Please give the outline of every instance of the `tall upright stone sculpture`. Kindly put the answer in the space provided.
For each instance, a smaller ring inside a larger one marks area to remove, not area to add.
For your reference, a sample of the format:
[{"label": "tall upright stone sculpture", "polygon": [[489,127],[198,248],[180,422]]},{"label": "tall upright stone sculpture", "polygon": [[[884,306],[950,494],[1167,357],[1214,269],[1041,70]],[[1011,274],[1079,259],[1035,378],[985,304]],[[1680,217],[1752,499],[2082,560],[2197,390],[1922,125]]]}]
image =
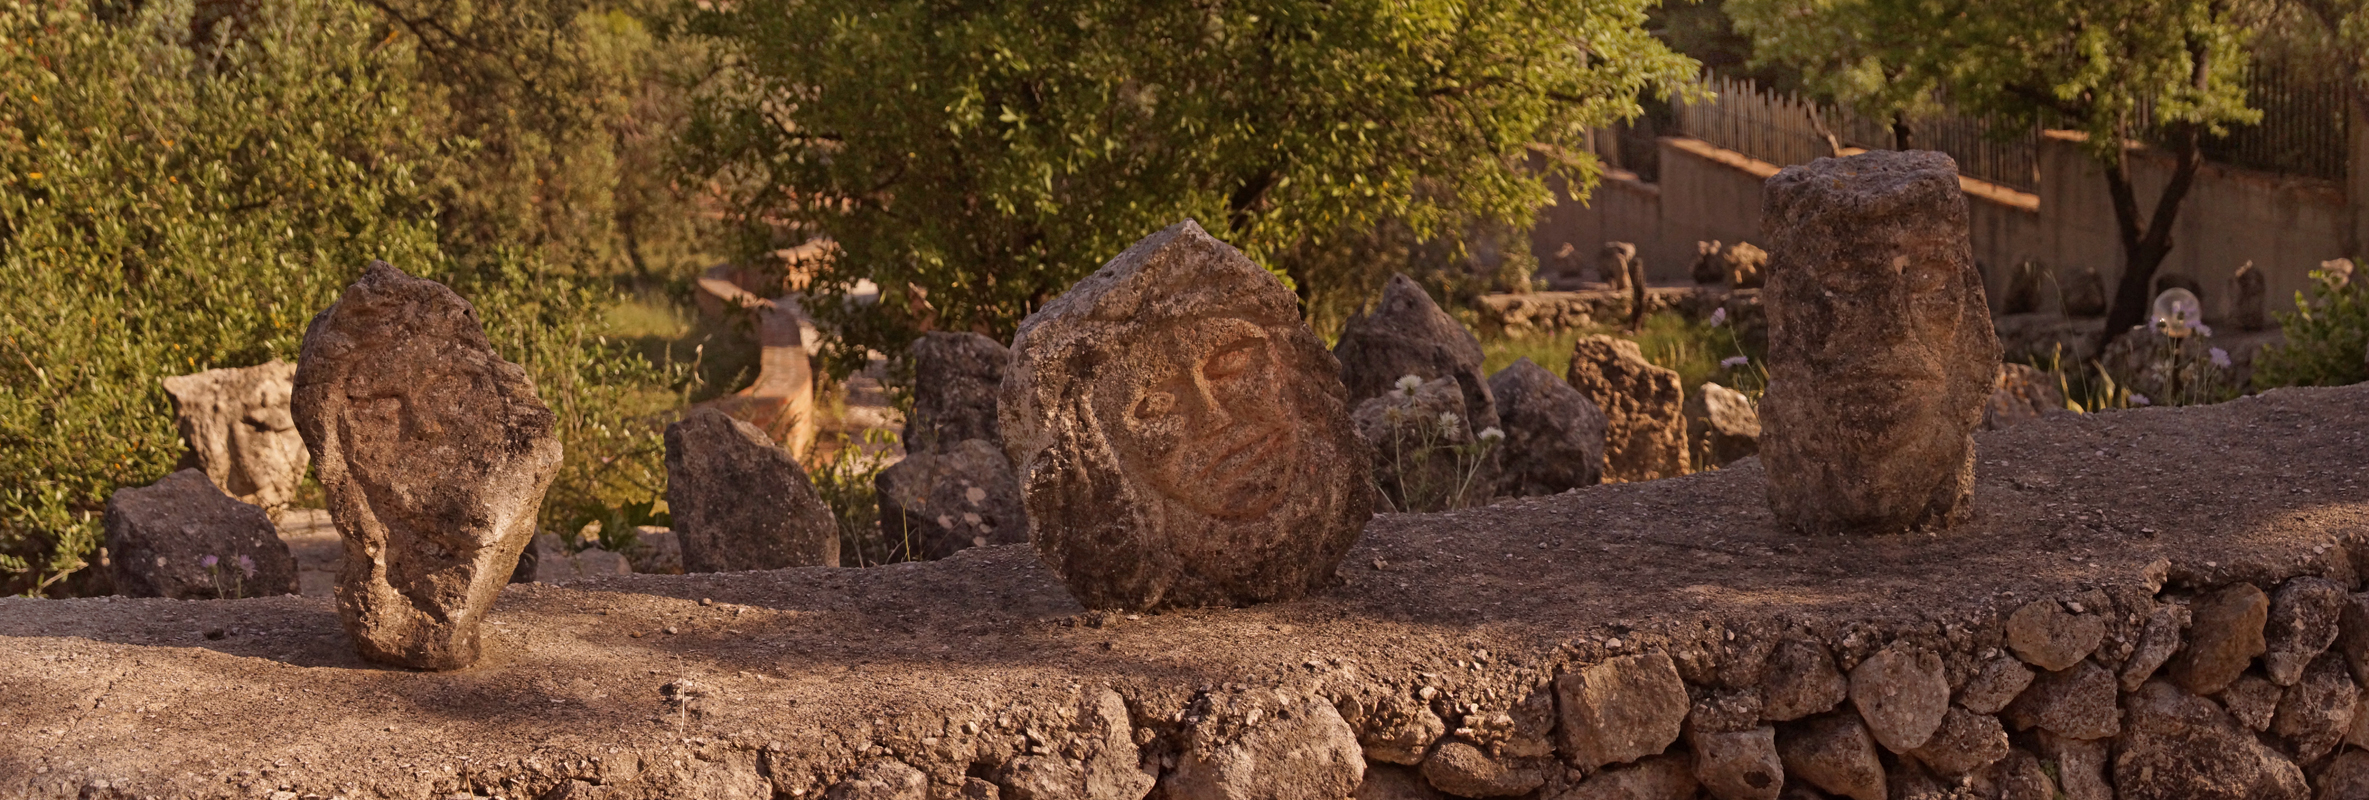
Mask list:
[{"label": "tall upright stone sculpture", "polygon": [[1351,427],[1338,364],[1301,320],[1293,293],[1240,253],[1187,220],[1142,240],[1021,323],[999,405],[1002,432],[1021,485],[1034,548],[1075,597],[1087,607],[1132,609],[1247,604],[1296,598],[1323,584],[1371,517],[1370,452]]},{"label": "tall upright stone sculpture", "polygon": [[363,276],[311,322],[303,343],[292,402],[296,424],[313,456],[331,515],[345,544],[335,595],[341,619],[364,657],[374,661],[424,669],[454,669],[472,664],[480,656],[479,625],[534,535],[538,508],[561,463],[561,445],[552,432],[556,421],[522,368],[501,358],[487,339],[472,305],[438,282],[411,277],[384,262],[373,262]]},{"label": "tall upright stone sculpture", "polygon": [[1762,449],[1771,506],[1780,521],[1806,533],[1876,535],[1947,526],[1966,515],[1973,485],[1973,432],[1999,369],[2001,355],[1968,239],[1968,209],[1953,160],[1941,153],[1877,151],[1787,168],[1766,182],[1763,222],[1774,245],[1763,299],[1768,313],[1770,383],[1761,403]]},{"label": "tall upright stone sculpture", "polygon": [[668,476],[667,501],[682,548],[683,568],[688,573],[740,571],[839,565],[841,552],[837,521],[830,507],[822,500],[802,466],[788,450],[778,446],[759,428],[714,409],[695,409],[664,431],[665,457]]},{"label": "tall upright stone sculpture", "polygon": [[253,367],[215,369],[188,375],[166,377],[161,381],[174,407],[177,425],[189,449],[179,468],[198,468],[227,495],[275,513],[291,502],[309,464],[307,451],[289,410],[296,366],[276,359]]}]

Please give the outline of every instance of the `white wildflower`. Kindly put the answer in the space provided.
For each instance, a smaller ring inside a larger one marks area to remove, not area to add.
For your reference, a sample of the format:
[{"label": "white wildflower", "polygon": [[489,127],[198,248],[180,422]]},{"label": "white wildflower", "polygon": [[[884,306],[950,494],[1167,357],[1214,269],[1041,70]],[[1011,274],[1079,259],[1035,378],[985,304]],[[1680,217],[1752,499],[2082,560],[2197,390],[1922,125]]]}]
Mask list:
[{"label": "white wildflower", "polygon": [[1503,431],[1497,427],[1493,426],[1484,429],[1478,434],[1478,438],[1483,441],[1493,441],[1503,439],[1504,435]]},{"label": "white wildflower", "polygon": [[1424,382],[1421,378],[1412,374],[1400,377],[1396,384],[1397,389],[1408,396],[1412,396],[1417,388],[1421,386]]}]

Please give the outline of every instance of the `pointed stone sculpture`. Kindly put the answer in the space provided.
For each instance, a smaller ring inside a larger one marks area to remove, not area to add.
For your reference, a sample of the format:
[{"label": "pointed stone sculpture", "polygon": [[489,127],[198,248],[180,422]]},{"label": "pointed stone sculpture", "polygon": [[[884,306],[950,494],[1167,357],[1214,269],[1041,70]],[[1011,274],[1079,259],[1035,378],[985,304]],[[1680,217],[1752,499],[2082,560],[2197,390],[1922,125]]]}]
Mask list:
[{"label": "pointed stone sculpture", "polygon": [[754,426],[713,409],[697,409],[666,428],[667,501],[682,548],[683,566],[686,573],[745,571],[807,566],[837,566],[841,560],[836,516],[818,494],[796,458]]},{"label": "pointed stone sculpture", "polygon": [[1084,606],[1101,609],[1240,605],[1294,599],[1324,584],[1371,516],[1370,451],[1352,429],[1338,364],[1301,320],[1294,293],[1246,257],[1188,220],[1143,239],[1021,323],[999,405],[1001,428],[1021,486],[1035,551]]},{"label": "pointed stone sculpture", "polygon": [[1806,533],[1877,535],[1946,527],[1967,515],[1973,484],[1973,435],[1998,374],[2001,354],[1968,238],[1968,208],[1952,159],[1931,151],[1876,151],[1787,168],[1766,182],[1764,220],[1774,245],[1764,297],[1768,316],[1770,382],[1761,403],[1763,457],[1771,506],[1780,522]]},{"label": "pointed stone sculpture", "polygon": [[174,407],[177,425],[189,449],[180,467],[200,470],[229,496],[275,513],[292,500],[309,463],[304,441],[296,429],[289,408],[296,365],[276,360],[252,367],[216,369],[198,373],[164,378],[162,383]]},{"label": "pointed stone sculpture", "polygon": [[975,333],[930,332],[915,341],[908,349],[914,363],[914,408],[904,427],[903,443],[908,453],[951,451],[966,440],[981,439],[1000,449],[1003,443],[996,419],[997,394],[1011,353],[1008,348],[992,339]]},{"label": "pointed stone sculpture", "polygon": [[1473,432],[1500,425],[1483,367],[1484,355],[1476,336],[1438,306],[1420,286],[1403,274],[1395,274],[1387,283],[1371,314],[1350,318],[1333,352],[1341,364],[1341,380],[1347,389],[1351,407],[1393,390],[1404,376],[1413,375],[1426,381],[1438,378],[1455,378],[1464,397],[1464,418]]},{"label": "pointed stone sculpture", "polygon": [[331,516],[346,544],[335,591],[340,617],[365,659],[438,671],[468,666],[480,656],[479,625],[534,535],[539,505],[561,462],[561,445],[553,433],[555,421],[522,368],[501,358],[487,339],[473,306],[441,284],[407,275],[382,261],[376,262],[308,327],[291,401],[295,420],[313,457]]}]

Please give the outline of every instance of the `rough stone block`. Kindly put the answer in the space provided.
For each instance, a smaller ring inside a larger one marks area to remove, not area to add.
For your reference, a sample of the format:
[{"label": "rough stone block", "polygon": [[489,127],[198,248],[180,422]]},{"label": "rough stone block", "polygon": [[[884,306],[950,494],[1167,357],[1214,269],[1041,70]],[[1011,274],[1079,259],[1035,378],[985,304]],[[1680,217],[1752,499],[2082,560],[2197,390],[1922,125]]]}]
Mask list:
[{"label": "rough stone block", "polygon": [[1505,438],[1501,447],[1501,493],[1514,496],[1548,495],[1599,483],[1602,479],[1607,418],[1584,394],[1524,357],[1489,378]]},{"label": "rough stone block", "polygon": [[2126,700],[2127,736],[2120,741],[2113,767],[2113,783],[2119,797],[2129,800],[2301,800],[2309,795],[2301,769],[2239,727],[2217,707],[2165,680],[2148,681]]},{"label": "rough stone block", "polygon": [[1557,796],[1555,800],[1692,800],[1698,796],[1699,785],[1693,776],[1687,759],[1679,756],[1662,755],[1644,758],[1632,764],[1610,768],[1593,774]]},{"label": "rough stone block", "polygon": [[1689,729],[1688,744],[1693,753],[1693,773],[1707,792],[1719,800],[1776,800],[1783,788],[1785,772],[1775,745],[1774,727],[1761,726],[1750,730],[1727,732],[1706,732]]},{"label": "rough stone block", "polygon": [[[1173,800],[1291,800],[1295,798],[1346,797],[1357,789],[1366,767],[1354,732],[1331,705],[1316,699],[1284,703],[1283,713],[1247,714],[1230,705],[1208,710],[1185,731],[1183,752],[1179,754],[1176,767],[1164,777],[1161,789]],[[1263,711],[1275,711],[1260,704],[1245,704]]]},{"label": "rough stone block", "polygon": [[2245,674],[2230,683],[2218,696],[2223,707],[2236,722],[2253,731],[2266,731],[2274,718],[2277,708],[2285,690],[2257,674]]},{"label": "rough stone block", "polygon": [[1860,717],[1850,713],[1838,713],[1813,718],[1787,725],[1779,734],[1777,744],[1782,763],[1788,774],[1802,779],[1829,793],[1858,800],[1888,800],[1887,777],[1873,739]]},{"label": "rough stone block", "polygon": [[2349,674],[2340,657],[2328,653],[2313,661],[2298,681],[2284,693],[2269,731],[2284,739],[2296,761],[2305,764],[2313,763],[2335,748],[2352,726],[2362,690]]},{"label": "rough stone block", "polygon": [[1750,398],[1742,393],[1718,384],[1706,382],[1685,400],[1685,412],[1690,430],[1699,432],[1707,465],[1721,467],[1758,453],[1761,426],[1757,412]]},{"label": "rough stone block", "polygon": [[2039,673],[2029,687],[2005,711],[2006,718],[2019,730],[2038,727],[2063,736],[2080,739],[2100,739],[2115,735],[2120,729],[2117,684],[2110,672],[2092,662],[2085,661],[2067,670]]},{"label": "rough stone block", "polygon": [[941,559],[969,547],[1027,542],[1027,523],[1016,482],[1003,450],[985,439],[971,439],[934,451],[910,453],[875,477],[881,534],[889,546],[889,561]]},{"label": "rough stone block", "polygon": [[908,454],[944,451],[971,440],[984,440],[1000,451],[1004,445],[996,413],[1002,379],[1010,358],[1010,350],[993,339],[971,332],[929,332],[909,345],[914,370],[913,407],[903,430],[902,442]]},{"label": "rough stone block", "polygon": [[2006,631],[2008,647],[2025,661],[2045,671],[2062,671],[2078,663],[2096,650],[2106,634],[2104,622],[2094,615],[2070,613],[2054,600],[2041,600],[2022,606],[2008,618]]},{"label": "rough stone block", "polygon": [[1463,415],[1474,431],[1500,426],[1499,416],[1483,368],[1483,353],[1477,337],[1439,307],[1420,286],[1403,274],[1392,275],[1370,313],[1349,318],[1332,353],[1340,362],[1340,377],[1352,406],[1391,391],[1408,374],[1426,380],[1449,378],[1455,380],[1464,400]]},{"label": "rough stone block", "polygon": [[2131,653],[2124,661],[2119,678],[2121,689],[2126,692],[2135,691],[2149,679],[2180,650],[2183,643],[2182,633],[2189,623],[2189,609],[2183,604],[2165,604],[2154,609],[2147,616]]},{"label": "rough stone block", "polygon": [[2269,607],[2268,597],[2258,588],[2250,584],[2241,583],[2225,587],[2195,601],[2191,608],[2193,617],[2186,646],[2170,663],[2170,677],[2192,695],[2209,695],[2217,693],[2244,672],[2255,657],[2266,652],[2265,629]]},{"label": "rough stone block", "polygon": [[2005,730],[1996,717],[1973,713],[1961,708],[1951,708],[1946,714],[1941,726],[1925,745],[1909,753],[1919,761],[1941,775],[1954,776],[1970,773],[1987,766],[2006,756],[2010,746]]},{"label": "rough stone block", "polygon": [[1634,341],[1598,335],[1581,338],[1575,345],[1566,381],[1599,408],[1606,417],[1605,465],[1603,475],[1606,481],[1631,482],[1683,475],[1689,471],[1686,425],[1683,413],[1683,392],[1678,373],[1650,364]]},{"label": "rough stone block", "polygon": [[1422,763],[1421,772],[1431,786],[1452,795],[1471,798],[1507,797],[1523,795],[1538,789],[1546,779],[1539,770],[1507,767],[1469,743],[1459,740],[1450,740],[1440,744]]},{"label": "rough stone block", "polygon": [[667,498],[687,573],[744,571],[806,566],[836,566],[841,562],[837,519],[820,497],[797,460],[756,427],[711,409],[696,409],[666,428]]},{"label": "rough stone block", "polygon": [[1619,657],[1557,676],[1554,682],[1561,710],[1561,737],[1564,757],[1587,768],[1631,761],[1663,751],[1678,738],[1692,704],[1672,659],[1664,652]]},{"label": "rough stone block", "polygon": [[1022,322],[999,406],[1007,450],[1020,482],[1035,550],[1081,604],[1094,608],[1238,605],[1294,599],[1325,583],[1372,515],[1371,450],[1352,430],[1337,363],[1300,318],[1296,296],[1258,265],[1187,220],[1139,242]]},{"label": "rough stone block", "polygon": [[2034,672],[2017,658],[2001,656],[1984,661],[1957,692],[1957,704],[1977,714],[1995,714],[2003,709],[2029,686],[2034,677]]},{"label": "rough stone block", "polygon": [[1850,698],[1874,739],[1892,752],[1905,753],[1923,745],[1939,727],[1948,708],[1950,692],[1938,654],[1897,646],[1886,649],[1863,661],[1850,672]]},{"label": "rough stone block", "polygon": [[384,262],[373,262],[362,277],[311,322],[304,339],[290,408],[312,456],[332,519],[346,543],[336,591],[340,619],[366,659],[418,668],[454,670],[479,658],[479,624],[533,536],[544,493],[561,465],[561,446],[553,431],[556,422],[522,367],[502,359],[487,338],[472,306],[440,283],[411,277]]},{"label": "rough stone block", "polygon": [[2334,642],[2339,632],[2339,622],[2349,596],[2342,584],[2323,578],[2306,576],[2291,579],[2282,584],[2272,598],[2264,631],[2265,651],[2263,659],[2266,674],[2272,682],[2284,686],[2291,686],[2301,679],[2305,669]]},{"label": "rough stone block", "polygon": [[1789,167],[1765,182],[1763,215],[1772,244],[1764,299],[1769,321],[1769,385],[1761,400],[1761,456],[1767,469],[1770,504],[1781,522],[1808,533],[1873,535],[1948,526],[1968,513],[1974,474],[1973,432],[1996,380],[2001,356],[1968,237],[1968,211],[1954,162],[1941,153],[1879,151]]},{"label": "rough stone block", "polygon": [[196,469],[176,471],[148,487],[119,489],[109,496],[104,516],[105,544],[111,557],[109,568],[117,595],[182,599],[222,599],[287,594],[297,592],[297,564],[268,515],[260,508],[232,498]]},{"label": "rough stone block", "polygon": [[194,374],[163,378],[162,383],[174,408],[176,423],[189,449],[180,467],[195,467],[233,498],[276,512],[292,501],[309,465],[309,455],[290,410],[296,366],[276,359],[253,367],[215,369]]},{"label": "rough stone block", "polygon": [[1774,648],[1760,686],[1763,718],[1772,721],[1789,721],[1832,710],[1846,698],[1849,686],[1826,647],[1818,642],[1805,639],[1785,639]]}]

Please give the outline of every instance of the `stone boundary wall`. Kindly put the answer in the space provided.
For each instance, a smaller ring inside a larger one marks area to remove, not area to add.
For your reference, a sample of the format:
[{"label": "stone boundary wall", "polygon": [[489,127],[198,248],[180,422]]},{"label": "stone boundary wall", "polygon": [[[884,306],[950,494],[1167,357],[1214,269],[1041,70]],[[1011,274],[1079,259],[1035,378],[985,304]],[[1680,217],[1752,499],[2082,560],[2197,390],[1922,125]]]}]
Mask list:
[{"label": "stone boundary wall", "polygon": [[449,674],[380,669],[357,661],[325,600],[291,597],[222,601],[0,599],[0,798],[980,798],[1459,797],[1600,798],[2354,798],[2369,790],[2369,598],[2361,581],[2369,562],[2369,388],[2280,390],[2216,406],[2051,417],[1981,436],[1974,521],[1945,535],[1813,540],[1774,527],[1756,462],[1683,478],[1596,487],[1458,512],[1377,517],[1328,592],[1289,604],[1134,615],[1082,611],[1020,545],[976,548],[942,561],[859,570],[815,568],[686,576],[621,576],[507,590],[489,620],[485,661]]},{"label": "stone boundary wall", "polygon": [[[2283,310],[2308,284],[2308,273],[2324,260],[2359,255],[2369,248],[2369,202],[2348,202],[2346,184],[2206,164],[2181,211],[2172,251],[2158,273],[2188,276],[2201,286],[2209,321],[2220,323],[2229,312],[2231,274],[2249,259],[2266,272],[2269,307]],[[1660,183],[1645,183],[1633,173],[1610,168],[1591,198],[1576,203],[1558,189],[1561,202],[1543,209],[1532,232],[1533,249],[1543,257],[1569,243],[1590,259],[1606,240],[1631,241],[1646,259],[1649,277],[1656,282],[1686,283],[1699,240],[1767,242],[1760,229],[1760,183],[1780,167],[1686,137],[1664,137],[1659,144]],[[2051,130],[2040,140],[2040,192],[2029,193],[1963,178],[1970,202],[1970,232],[1977,259],[1985,268],[1994,311],[2005,293],[2009,267],[2030,259],[2060,271],[2095,268],[2110,293],[2121,268],[2120,241],[2101,171],[2082,151],[2079,134]],[[2137,194],[2149,209],[2173,170],[2169,154],[2141,149],[2132,161]],[[2357,164],[2369,163],[2369,124],[2355,124]],[[2369,168],[2352,176],[2352,194],[2369,196]],[[2043,291],[2045,308],[2055,309],[2055,293]]]}]

